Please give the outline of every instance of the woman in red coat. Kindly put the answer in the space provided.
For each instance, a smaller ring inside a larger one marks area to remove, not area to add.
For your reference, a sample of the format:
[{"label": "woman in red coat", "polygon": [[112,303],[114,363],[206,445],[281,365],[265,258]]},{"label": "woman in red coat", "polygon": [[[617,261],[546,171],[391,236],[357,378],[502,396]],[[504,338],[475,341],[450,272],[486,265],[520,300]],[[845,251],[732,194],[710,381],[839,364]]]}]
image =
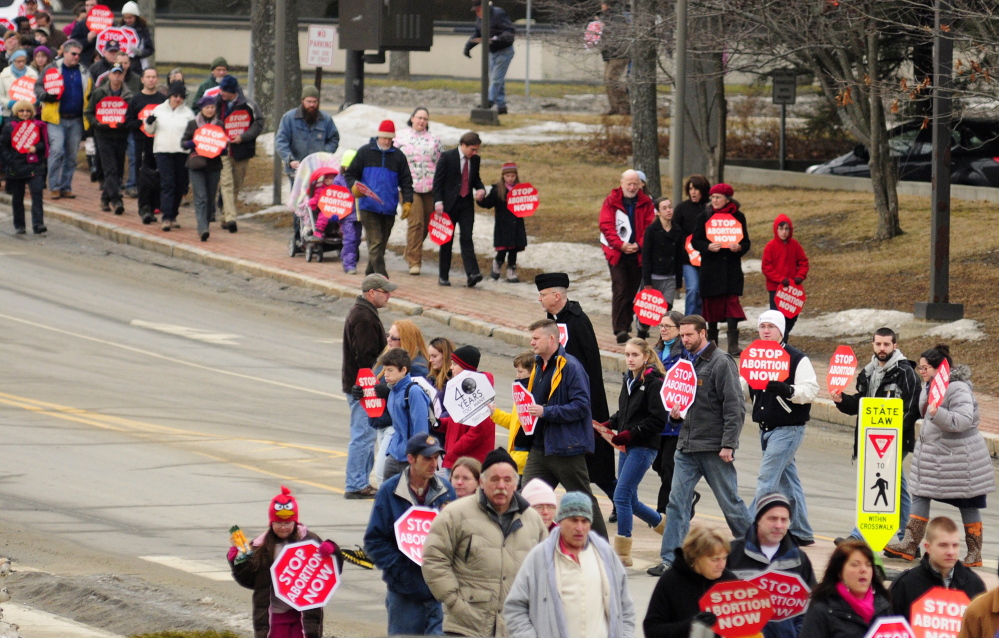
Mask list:
[{"label": "woman in red coat", "polygon": [[[775,293],[780,286],[787,286],[792,282],[799,287],[806,277],[809,269],[809,263],[803,247],[793,237],[793,225],[791,219],[781,213],[773,222],[774,239],[768,242],[763,251],[761,268],[766,280],[766,287],[768,291],[770,310],[779,310],[775,302]],[[798,318],[796,317],[786,319],[786,329],[784,335],[785,341]]]}]

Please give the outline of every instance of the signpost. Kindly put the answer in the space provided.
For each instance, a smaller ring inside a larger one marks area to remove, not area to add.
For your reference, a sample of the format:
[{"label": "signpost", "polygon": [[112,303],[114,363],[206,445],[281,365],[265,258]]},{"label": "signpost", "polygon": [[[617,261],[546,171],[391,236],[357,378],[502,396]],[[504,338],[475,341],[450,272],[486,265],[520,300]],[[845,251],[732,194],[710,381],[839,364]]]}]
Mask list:
[{"label": "signpost", "polygon": [[322,557],[319,552],[319,544],[315,539],[286,545],[278,555],[270,569],[273,591],[277,597],[298,611],[304,611],[325,606],[329,602],[340,583],[340,575],[337,563],[333,556]]},{"label": "signpost", "polygon": [[315,87],[321,91],[322,75],[322,67],[333,66],[333,52],[337,47],[337,29],[331,26],[323,25],[309,25],[308,32],[307,57],[306,66],[315,66]]},{"label": "signpost", "polygon": [[710,588],[699,601],[700,610],[714,613],[718,620],[711,629],[724,638],[742,638],[758,634],[774,615],[774,611],[770,592],[746,581],[736,580],[719,583]]},{"label": "signpost", "polygon": [[679,407],[681,418],[685,417],[695,398],[697,385],[697,376],[693,363],[685,359],[680,359],[667,371],[662,385],[661,394],[663,404],[667,411],[672,411],[674,406]]},{"label": "signpost", "polygon": [[851,346],[841,345],[835,351],[830,360],[827,375],[827,387],[830,394],[839,393],[843,392],[850,384],[856,372],[857,364],[857,359]]},{"label": "signpost", "polygon": [[773,84],[773,103],[781,106],[780,125],[779,160],[779,170],[786,171],[786,106],[796,104],[796,87],[797,73],[792,69],[774,69]]},{"label": "signpost", "polygon": [[881,552],[899,528],[900,502],[900,486],[902,467],[901,443],[904,406],[901,398],[865,398],[860,400],[860,412],[858,458],[858,477],[856,511],[857,527],[873,551]]},{"label": "signpost", "polygon": [[956,638],[961,631],[963,618],[970,601],[969,597],[962,590],[950,589],[938,586],[930,589],[912,604],[910,613],[911,625],[915,638]]},{"label": "signpost", "polygon": [[394,527],[398,550],[418,565],[423,565],[422,551],[432,523],[438,514],[438,510],[423,506],[413,505],[395,522]]},{"label": "signpost", "polygon": [[885,616],[875,620],[869,631],[865,634],[864,638],[914,638],[913,630],[906,619],[901,616]]},{"label": "signpost", "polygon": [[533,396],[521,382],[515,381],[512,385],[513,401],[514,407],[522,430],[528,435],[533,435],[537,422],[537,418],[532,416],[527,412],[527,408],[536,404]]},{"label": "signpost", "polygon": [[465,370],[447,382],[444,393],[444,408],[455,422],[471,426],[477,425],[492,414],[492,410],[489,405],[495,397],[495,391],[486,374]]},{"label": "signpost", "polygon": [[386,401],[376,396],[374,388],[377,383],[377,378],[374,373],[370,368],[363,368],[358,370],[357,377],[355,383],[363,389],[364,393],[362,400],[362,406],[369,417],[374,418],[382,416],[386,408]]},{"label": "signpost", "polygon": [[740,354],[740,374],[754,390],[764,390],[770,381],[784,381],[790,376],[790,355],[778,342],[756,339]]}]

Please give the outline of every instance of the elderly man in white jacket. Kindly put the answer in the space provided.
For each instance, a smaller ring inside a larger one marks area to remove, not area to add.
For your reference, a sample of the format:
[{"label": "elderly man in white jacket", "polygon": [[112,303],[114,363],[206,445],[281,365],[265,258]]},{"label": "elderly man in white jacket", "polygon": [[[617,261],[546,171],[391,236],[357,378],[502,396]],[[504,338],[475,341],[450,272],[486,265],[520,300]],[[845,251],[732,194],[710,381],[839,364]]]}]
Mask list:
[{"label": "elderly man in white jacket", "polygon": [[628,591],[626,572],[618,557],[604,539],[590,530],[593,515],[591,497],[580,492],[569,492],[563,498],[556,517],[559,526],[548,538],[529,553],[519,571],[504,606],[504,616],[510,638],[632,638],[635,634],[635,614],[632,600]]},{"label": "elderly man in white jacket", "polygon": [[169,84],[167,101],[157,106],[145,120],[146,130],[154,134],[153,150],[160,178],[161,191],[162,231],[169,231],[173,228],[179,228],[177,221],[181,200],[188,190],[189,178],[186,166],[189,150],[182,147],[182,138],[190,121],[194,120],[195,114],[185,103],[187,92],[183,83],[178,81]]}]

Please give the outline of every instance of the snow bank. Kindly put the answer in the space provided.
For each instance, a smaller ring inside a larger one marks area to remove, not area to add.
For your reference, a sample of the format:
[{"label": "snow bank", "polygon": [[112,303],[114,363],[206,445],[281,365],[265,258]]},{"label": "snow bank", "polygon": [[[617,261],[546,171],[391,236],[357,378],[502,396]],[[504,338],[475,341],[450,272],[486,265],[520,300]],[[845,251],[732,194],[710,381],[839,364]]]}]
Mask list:
[{"label": "snow bank", "polygon": [[[912,314],[899,311],[861,308],[831,313],[822,314],[815,317],[801,316],[793,329],[793,335],[826,339],[867,337],[880,327],[888,327],[896,331],[904,338],[923,336],[934,336],[943,340],[962,341],[978,341],[986,338],[986,334],[982,332],[980,323],[969,318],[943,324],[939,324],[918,320]],[[745,310],[750,328],[756,324],[761,313],[768,308],[748,306]]]}]

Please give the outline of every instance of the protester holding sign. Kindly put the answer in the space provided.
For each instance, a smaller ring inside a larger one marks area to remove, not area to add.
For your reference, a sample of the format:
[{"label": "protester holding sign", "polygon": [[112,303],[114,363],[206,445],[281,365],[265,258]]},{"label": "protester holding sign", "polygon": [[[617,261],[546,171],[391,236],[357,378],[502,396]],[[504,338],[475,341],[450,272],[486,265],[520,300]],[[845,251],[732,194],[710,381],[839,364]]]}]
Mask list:
[{"label": "protester holding sign", "polygon": [[[467,456],[483,462],[487,454],[495,448],[495,425],[492,420],[491,416],[487,416],[477,424],[469,425],[457,422],[446,411],[442,411],[439,419],[441,429],[446,431],[446,442],[444,448],[447,452],[443,465],[444,468],[450,470],[458,457]],[[465,370],[477,372],[481,355],[478,349],[470,345],[457,348],[451,355],[450,367],[452,379]],[[451,391],[451,383],[438,393],[438,399],[443,406],[445,393]],[[490,384],[494,384],[493,374],[485,372]]]},{"label": "protester holding sign", "polygon": [[814,544],[814,535],[807,518],[805,496],[797,470],[795,456],[805,437],[805,425],[810,418],[810,409],[819,389],[815,373],[809,358],[802,352],[788,345],[783,336],[786,324],[784,315],[773,309],[762,313],[758,320],[760,340],[781,346],[790,354],[789,375],[782,381],[769,381],[764,390],[749,390],[753,404],[752,420],[760,426],[760,441],[763,452],[756,487],[757,500],[766,494],[780,491],[788,495],[795,504],[789,532],[798,544],[805,546]]},{"label": "protester holding sign", "polygon": [[186,162],[193,191],[197,231],[203,243],[209,238],[209,222],[214,218],[219,180],[222,169],[222,160],[219,155],[209,156],[201,154],[194,140],[198,130],[211,125],[221,127],[221,121],[217,116],[216,100],[211,97],[203,97],[196,106],[197,112],[195,119],[188,122],[182,141],[182,146],[190,152]]},{"label": "protester holding sign", "polygon": [[[12,115],[11,107],[17,100],[24,99],[32,101],[33,85],[38,76],[37,70],[28,65],[28,52],[22,49],[12,53],[9,59],[9,65],[0,72],[0,94],[3,107],[2,111],[4,119],[9,119]],[[27,88],[28,95],[12,95],[12,85],[22,78],[29,78],[20,84],[30,82]]]},{"label": "protester holding sign", "polygon": [[122,17],[120,24],[129,27],[134,30],[138,38],[138,44],[129,52],[135,71],[142,71],[150,67],[149,60],[155,52],[154,42],[146,21],[141,12],[136,2],[130,0],[124,4],[121,11]]},{"label": "protester holding sign", "polygon": [[830,557],[822,580],[813,591],[810,606],[804,618],[800,633],[803,638],[863,638],[871,626],[879,617],[891,615],[890,597],[874,567],[874,556],[869,546],[862,541],[848,540],[838,545]]},{"label": "protester holding sign", "polygon": [[527,238],[524,219],[513,214],[507,206],[507,200],[512,188],[520,183],[518,168],[514,162],[503,163],[501,171],[501,179],[493,185],[490,192],[480,203],[482,208],[495,208],[493,242],[497,254],[492,263],[491,276],[492,280],[499,280],[505,261],[508,267],[506,278],[507,282],[516,283],[520,281],[517,275],[517,253],[524,250],[527,245]]},{"label": "protester holding sign", "polygon": [[276,597],[270,567],[286,544],[309,540],[320,543],[319,554],[324,557],[335,556],[335,560],[342,564],[339,547],[331,540],[323,540],[299,521],[299,505],[288,488],[282,486],[281,493],[272,500],[268,509],[269,529],[251,542],[251,552],[243,554],[236,546],[230,547],[227,557],[235,581],[243,587],[253,590],[253,624],[255,638],[267,638],[277,636],[301,636],[305,638],[322,638],[324,612],[322,606],[301,613]]},{"label": "protester holding sign", "polygon": [[[684,193],[688,198],[676,205],[674,213],[674,222],[679,228],[682,235],[685,239],[692,237],[699,224],[700,217],[706,213],[708,208],[710,184],[706,178],[702,175],[695,174],[688,177],[684,185]],[[686,250],[680,256],[682,266],[685,295],[685,313],[700,315],[702,310],[701,305],[699,281],[700,266],[692,264]]]},{"label": "protester holding sign", "polygon": [[155,222],[154,211],[160,208],[160,186],[154,153],[153,135],[145,128],[145,119],[153,112],[156,107],[167,100],[166,95],[158,90],[158,74],[155,68],[149,68],[142,72],[142,88],[140,92],[133,94],[126,117],[136,151],[138,199],[138,212],[145,225]]},{"label": "protester holding sign", "polygon": [[43,194],[47,169],[46,159],[49,145],[48,128],[45,123],[35,118],[35,110],[30,101],[18,101],[11,108],[15,119],[5,122],[0,132],[0,157],[6,178],[7,189],[10,194],[14,227],[17,234],[25,234],[25,216],[24,197],[26,188],[31,191],[31,221],[34,234],[46,233],[43,216]]},{"label": "protester holding sign", "polygon": [[[646,228],[642,251],[642,284],[645,289],[652,288],[662,293],[669,308],[673,308],[676,289],[681,279],[681,255],[684,251],[684,237],[680,228],[673,222],[674,212],[670,198],[661,197],[655,201],[655,205],[658,219]],[[639,337],[646,338],[648,333],[639,330]]]},{"label": "protester holding sign", "polygon": [[[651,467],[661,477],[661,483],[657,501],[656,511],[664,514],[668,505],[674,469],[674,458],[682,422],[669,419],[663,429],[659,452]],[[684,315],[677,311],[670,311],[663,316],[660,323],[660,338],[655,347],[665,370],[669,371],[681,358],[685,358],[685,352],[682,341],[679,337],[679,325]],[[695,491],[694,503],[700,500],[700,495]]]},{"label": "protester holding sign", "polygon": [[387,589],[388,635],[438,635],[442,633],[443,614],[441,605],[434,597],[423,577],[420,564],[411,559],[399,546],[395,525],[413,505],[439,510],[458,497],[450,483],[435,474],[443,450],[428,433],[421,433],[408,439],[404,448],[408,466],[383,482],[377,493],[364,537],[364,550],[380,570]]},{"label": "protester holding sign", "polygon": [[[771,310],[778,310],[775,300],[775,294],[779,286],[787,286],[791,283],[800,286],[808,274],[809,263],[804,250],[798,241],[793,238],[793,224],[788,216],[781,214],[773,222],[774,238],[765,245],[762,257],[762,271],[765,277]],[[784,338],[787,339],[797,319],[797,315],[787,320]]]},{"label": "protester holding sign", "polygon": [[650,599],[643,627],[646,638],[688,638],[695,623],[707,627],[714,625],[717,617],[712,613],[701,611],[700,600],[717,583],[735,580],[736,576],[725,567],[730,551],[729,541],[720,531],[695,525],[686,536],[671,558],[672,569],[667,570],[658,581]]},{"label": "protester holding sign", "polygon": [[[745,215],[740,211],[738,202],[732,199],[734,192],[729,184],[717,184],[710,189],[710,207],[707,215],[701,219],[693,234],[692,246],[701,253],[700,288],[704,320],[708,322],[708,340],[718,343],[719,334],[718,322],[727,321],[728,353],[734,356],[740,353],[738,323],[746,318],[739,299],[744,293],[744,277],[741,260],[751,247]],[[712,231],[710,238],[708,234],[709,227]]]},{"label": "protester holding sign", "polygon": [[413,111],[407,123],[407,127],[398,133],[394,141],[395,145],[406,155],[413,179],[414,193],[413,207],[408,218],[407,239],[404,256],[409,266],[409,275],[420,275],[422,260],[422,248],[428,232],[431,213],[434,211],[433,196],[433,180],[437,163],[444,150],[439,136],[429,130],[429,112],[427,108],[418,105]]},{"label": "protester holding sign", "polygon": [[232,233],[237,233],[238,199],[250,160],[256,155],[256,141],[264,127],[264,114],[256,103],[245,96],[235,76],[227,75],[219,82],[219,93],[217,97],[217,112],[219,117],[226,125],[229,144],[222,157],[222,172],[220,178],[220,186],[223,203],[223,215],[222,228]]},{"label": "protester holding sign", "polygon": [[128,103],[133,94],[124,81],[124,68],[115,65],[110,71],[108,81],[95,88],[91,95],[86,116],[95,133],[95,143],[99,154],[104,175],[103,189],[101,195],[101,209],[107,213],[113,209],[115,215],[121,215],[124,211],[121,189],[121,178],[123,174],[129,129],[125,125]]},{"label": "protester holding sign", "polygon": [[[340,253],[341,264],[346,274],[356,274],[359,257],[359,250],[362,234],[362,227],[358,217],[358,213],[355,199],[350,213],[339,219],[340,228],[342,237],[342,247]],[[355,150],[347,150],[342,154],[339,173],[333,180],[334,185],[349,190],[344,173],[352,162],[356,154]]]},{"label": "protester holding sign", "polygon": [[[923,422],[910,466],[912,505],[903,540],[889,544],[885,549],[886,555],[912,560],[926,529],[932,499],[960,508],[968,553],[962,561],[968,567],[982,566],[981,552],[983,539],[981,510],[986,507],[986,495],[996,490],[994,473],[988,448],[978,428],[980,421],[978,404],[972,390],[970,368],[966,365],[953,366],[948,345],[938,345],[922,353],[917,370],[923,384],[918,404]],[[952,366],[949,385],[939,406],[927,405],[930,386],[945,361]]]},{"label": "protester holding sign", "polygon": [[[516,404],[510,413],[494,408],[492,415],[493,422],[509,431],[507,450],[518,464],[518,474],[522,475],[533,439],[523,432]],[[514,393],[518,385],[526,391],[531,372],[534,366],[534,354],[529,351],[518,354],[513,360],[516,376]]]},{"label": "protester holding sign", "polygon": [[181,200],[188,190],[188,172],[186,164],[189,153],[182,147],[182,139],[189,123],[195,116],[192,110],[185,104],[186,88],[182,82],[173,82],[168,89],[168,100],[155,107],[145,120],[146,132],[154,134],[153,150],[160,179],[160,191],[162,218],[162,231],[169,231],[173,228],[179,228],[177,221]]},{"label": "protester holding sign", "polygon": [[[741,580],[751,580],[771,570],[798,575],[809,589],[793,592],[771,592],[776,595],[794,596],[793,600],[784,601],[784,605],[774,604],[778,611],[800,606],[795,612],[803,612],[811,589],[816,585],[815,575],[809,559],[788,532],[794,507],[789,499],[782,494],[774,492],[765,494],[757,499],[754,524],[748,529],[744,537],[733,541],[726,565]],[[764,627],[764,638],[797,638],[803,619],[801,615],[790,617],[775,613],[775,618]]]}]

